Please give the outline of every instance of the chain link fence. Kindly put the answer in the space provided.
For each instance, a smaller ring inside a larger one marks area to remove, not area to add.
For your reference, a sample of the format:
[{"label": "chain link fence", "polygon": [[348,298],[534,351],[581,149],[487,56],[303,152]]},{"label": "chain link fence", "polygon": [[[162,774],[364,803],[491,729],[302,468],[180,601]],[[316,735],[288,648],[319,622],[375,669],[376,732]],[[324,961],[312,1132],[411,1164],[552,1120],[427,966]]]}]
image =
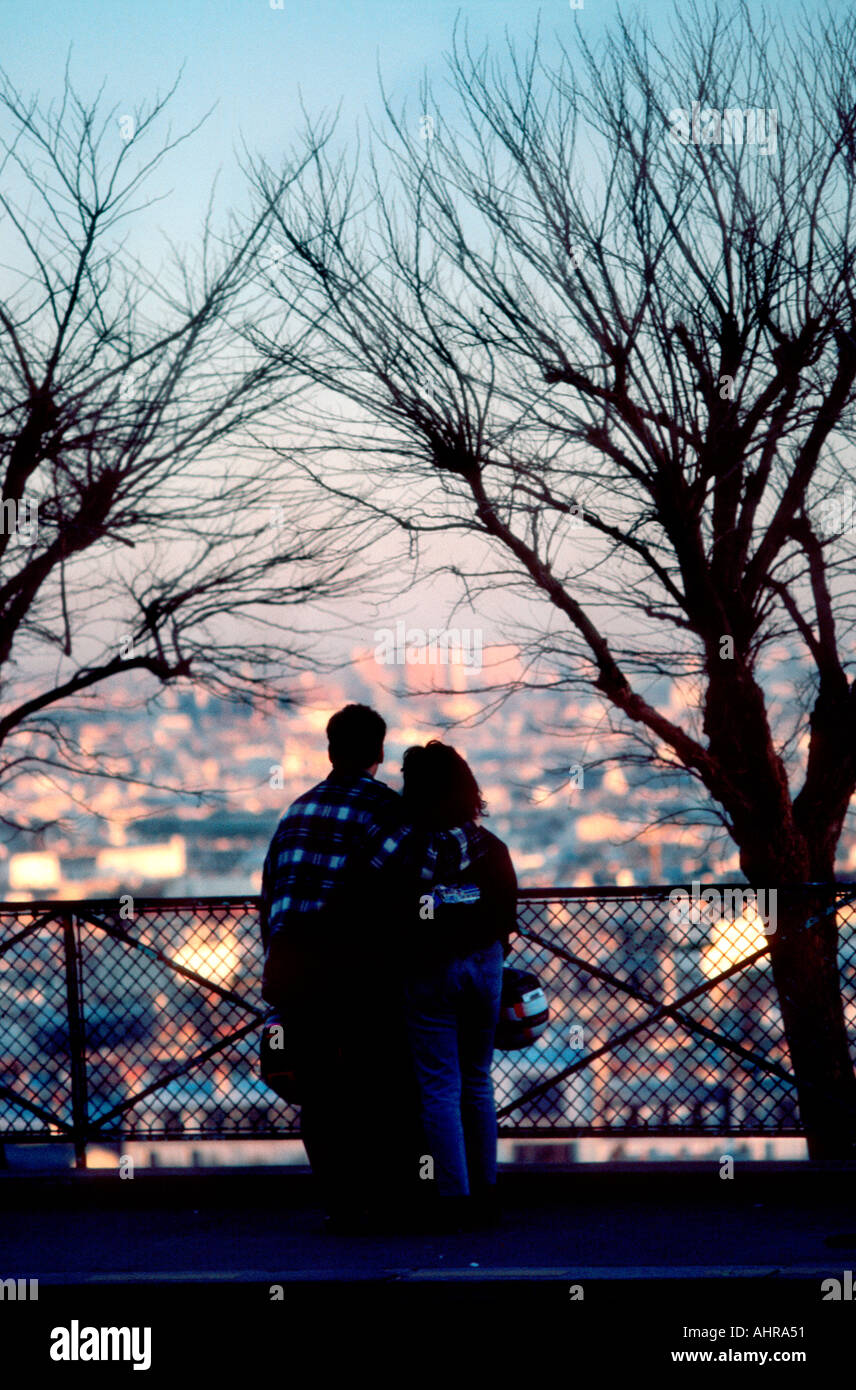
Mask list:
[{"label": "chain link fence", "polygon": [[[229,898],[0,904],[0,1141],[72,1141],[81,1160],[87,1143],[144,1140],[297,1136],[300,1113],[270,1093],[257,1072],[259,1026],[265,1010],[259,992],[262,958],[256,899]],[[709,904],[675,899],[675,888],[522,890],[510,963],[534,970],[548,994],[551,1010],[549,1029],[532,1047],[494,1056],[500,1135],[525,1138],[597,1135],[798,1135],[801,1131],[790,1064],[769,967],[762,903],[746,903],[720,884]],[[839,956],[845,1013],[856,1058],[856,887],[841,883],[826,891],[839,928]]]}]

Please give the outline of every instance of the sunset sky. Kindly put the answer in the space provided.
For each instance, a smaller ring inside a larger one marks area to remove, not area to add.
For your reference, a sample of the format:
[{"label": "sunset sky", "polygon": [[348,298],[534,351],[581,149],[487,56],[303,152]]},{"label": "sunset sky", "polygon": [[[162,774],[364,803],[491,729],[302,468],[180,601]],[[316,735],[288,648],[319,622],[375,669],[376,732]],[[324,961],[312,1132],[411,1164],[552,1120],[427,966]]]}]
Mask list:
[{"label": "sunset sky", "polygon": [[[122,225],[122,234],[150,270],[166,255],[166,237],[192,261],[212,185],[216,182],[219,211],[247,209],[246,182],[239,165],[243,147],[278,164],[299,139],[302,103],[310,117],[341,108],[341,139],[352,150],[356,128],[365,136],[369,120],[380,115],[379,75],[396,109],[405,103],[415,123],[420,119],[420,84],[427,74],[441,110],[445,64],[456,18],[467,26],[475,50],[486,42],[500,58],[507,36],[525,47],[540,22],[545,59],[563,42],[573,49],[577,27],[585,40],[595,42],[620,9],[615,0],[582,0],[582,8],[573,8],[569,0],[464,0],[227,0],[151,0],[146,5],[123,0],[48,0],[36,8],[6,4],[0,8],[0,64],[23,97],[38,95],[44,106],[60,96],[66,60],[73,84],[84,100],[91,100],[103,83],[103,115],[113,112],[105,139],[106,159],[113,125],[118,147],[120,122],[165,93],[183,69],[179,88],[167,111],[174,135],[189,129],[208,114],[201,128],[156,170],[145,194],[159,200]],[[420,601],[398,603],[375,619],[353,595],[344,614],[349,645],[357,622],[362,643],[372,646],[377,625],[403,617],[420,621]],[[478,612],[487,642],[509,639],[509,620],[532,618],[519,597]],[[653,20],[669,48],[668,34],[677,21],[671,0],[631,5],[627,12]],[[455,592],[452,581],[432,582],[430,621],[444,621]],[[9,251],[0,225],[0,260],[17,261],[21,248]],[[435,556],[461,540],[454,536],[432,540]],[[781,0],[777,12],[799,15],[804,8],[793,0]],[[313,632],[332,621],[313,612],[307,619]],[[467,610],[456,615],[459,624],[474,624],[477,616]],[[692,102],[694,92],[676,92],[676,101]]]},{"label": "sunset sky", "polygon": [[[190,145],[179,151],[169,169],[173,194],[161,208],[172,235],[189,235],[202,212],[213,175],[222,168],[221,185],[225,195],[241,186],[234,172],[234,149],[240,140],[272,157],[282,155],[300,126],[300,96],[311,114],[342,104],[345,126],[378,111],[378,71],[396,102],[408,101],[416,114],[422,74],[442,81],[444,51],[448,49],[456,16],[467,22],[472,38],[501,48],[505,32],[525,44],[539,19],[548,56],[557,38],[572,44],[576,24],[587,39],[594,40],[619,8],[614,0],[583,0],[583,9],[572,10],[569,0],[396,0],[281,0],[282,8],[272,9],[271,0],[176,0],[46,0],[35,7],[6,2],[0,9],[0,49],[4,71],[24,93],[58,94],[69,51],[72,77],[90,95],[104,82],[107,106],[117,105],[117,117],[169,87],[184,63],[184,73],[173,113],[175,128],[198,120],[216,102],[216,109]],[[665,28],[674,19],[671,0],[626,6],[628,14],[646,15]],[[774,9],[781,15],[801,15],[806,8],[795,0],[779,0]]]},{"label": "sunset sky", "polygon": [[[113,113],[105,140],[120,141],[119,122],[164,94],[184,67],[179,91],[169,107],[174,134],[191,127],[212,110],[201,129],[156,171],[150,192],[162,200],[135,218],[129,233],[135,250],[156,265],[163,236],[192,251],[217,170],[220,207],[242,207],[245,185],[238,163],[242,147],[278,163],[300,137],[301,102],[310,116],[341,107],[341,133],[350,146],[356,125],[365,133],[368,120],[380,114],[379,75],[397,110],[405,103],[415,124],[421,111],[420,85],[425,75],[434,82],[434,99],[443,106],[444,62],[457,16],[468,25],[475,50],[485,42],[501,57],[506,34],[526,47],[539,21],[547,61],[561,40],[573,49],[576,31],[594,43],[619,10],[615,0],[585,0],[578,10],[566,0],[543,4],[528,0],[362,0],[281,0],[221,0],[152,0],[146,6],[126,0],[48,0],[35,9],[7,4],[0,9],[0,50],[6,75],[25,97],[38,94],[44,106],[59,98],[67,58],[72,80],[83,100],[91,100],[103,82],[103,111]],[[299,611],[293,621],[313,634],[324,620],[339,628],[338,656],[373,649],[376,631],[404,621],[425,628],[448,621],[463,629],[478,628],[486,645],[510,639],[514,621],[534,616],[518,593],[496,589],[475,613],[464,607],[449,617],[454,581],[431,582],[417,595],[393,596],[383,610],[370,615],[357,592],[334,612]],[[674,47],[668,31],[679,32],[681,11],[668,0],[626,6],[628,15],[652,18],[667,50]],[[776,11],[796,23],[805,9],[794,0],[782,0]],[[696,93],[676,88],[675,101],[690,105]],[[431,542],[438,548],[462,543],[458,535]],[[761,5],[753,0],[749,10],[760,15]]]}]

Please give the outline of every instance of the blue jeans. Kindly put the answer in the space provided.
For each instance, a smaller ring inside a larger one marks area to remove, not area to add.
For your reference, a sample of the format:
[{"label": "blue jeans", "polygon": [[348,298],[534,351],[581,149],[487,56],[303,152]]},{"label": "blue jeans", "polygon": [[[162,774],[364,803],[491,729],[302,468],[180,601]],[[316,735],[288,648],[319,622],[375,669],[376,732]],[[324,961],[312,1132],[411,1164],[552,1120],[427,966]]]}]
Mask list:
[{"label": "blue jeans", "polygon": [[433,1159],[436,1190],[442,1197],[482,1192],[495,1184],[497,1132],[491,1066],[500,1003],[503,951],[498,941],[487,948],[409,976],[404,991],[407,1028],[420,1097],[421,1115],[428,1152]]}]

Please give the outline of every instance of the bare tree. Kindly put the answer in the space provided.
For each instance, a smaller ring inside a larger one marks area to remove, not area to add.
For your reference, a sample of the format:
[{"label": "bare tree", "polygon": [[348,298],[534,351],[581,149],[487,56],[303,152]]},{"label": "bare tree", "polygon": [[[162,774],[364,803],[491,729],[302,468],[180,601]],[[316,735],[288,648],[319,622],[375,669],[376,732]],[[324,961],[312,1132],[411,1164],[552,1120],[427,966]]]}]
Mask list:
[{"label": "bare tree", "polygon": [[[754,22],[747,7],[680,10],[668,50],[648,27],[620,21],[601,44],[546,62],[543,41],[496,61],[456,35],[443,99],[424,93],[421,113],[387,111],[368,158],[332,154],[328,130],[308,129],[311,160],[285,193],[269,165],[254,166],[260,208],[273,209],[283,253],[279,323],[253,335],[255,347],[342,401],[335,420],[308,417],[303,468],[352,512],[415,534],[437,530],[461,535],[453,566],[471,585],[541,596],[554,614],[539,642],[566,678],[598,692],[619,730],[636,730],[652,760],[687,771],[724,819],[748,881],[757,888],[829,883],[856,779],[856,688],[848,669],[853,539],[841,517],[856,402],[856,305],[853,280],[856,129],[856,22],[851,8],[788,35],[778,22]],[[836,918],[822,890],[783,897],[769,952],[812,1156],[856,1154],[856,1089],[839,984]],[[773,697],[758,675],[763,656],[784,639],[801,642],[812,671],[807,705],[796,682]],[[664,677],[691,702],[661,700],[648,693]]]},{"label": "bare tree", "polygon": [[[45,109],[23,98],[5,76],[0,83],[4,276],[7,288],[0,310],[0,458],[3,524],[0,533],[0,765],[4,820],[19,825],[15,786],[26,771],[73,767],[103,775],[106,760],[87,758],[61,720],[62,710],[124,672],[148,672],[156,684],[191,678],[225,697],[276,695],[307,656],[288,609],[309,599],[343,591],[353,547],[300,509],[254,447],[264,416],[274,406],[280,419],[298,384],[247,350],[241,324],[256,312],[262,281],[274,268],[265,258],[271,214],[229,219],[219,236],[213,228],[213,196],[195,254],[183,255],[166,243],[154,258],[146,210],[156,199],[146,191],[165,158],[192,134],[157,136],[171,92],[145,110],[119,116],[77,96],[67,76],[62,101]],[[144,230],[149,237],[145,264],[131,249]]]}]

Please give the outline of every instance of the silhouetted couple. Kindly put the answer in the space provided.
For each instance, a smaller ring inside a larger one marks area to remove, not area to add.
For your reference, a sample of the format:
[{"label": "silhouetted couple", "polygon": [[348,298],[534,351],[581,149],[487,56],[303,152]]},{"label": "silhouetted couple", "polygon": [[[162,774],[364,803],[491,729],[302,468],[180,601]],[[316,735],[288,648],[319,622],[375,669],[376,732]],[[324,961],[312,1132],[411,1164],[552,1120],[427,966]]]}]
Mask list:
[{"label": "silhouetted couple", "polygon": [[280,1011],[301,1092],[301,1135],[336,1229],[370,1229],[373,1221],[403,1212],[423,1198],[440,1227],[489,1218],[495,1195],[497,1134],[491,1070],[501,991],[502,963],[516,919],[516,876],[505,844],[477,823],[485,808],[477,782],[466,762],[454,749],[435,740],[406,750],[401,796],[374,778],[384,755],[385,723],[375,710],[350,704],[329,719],[327,734],[332,773],[295,801],[281,819],[264,864],[261,904],[262,937],[266,955],[262,995]]}]

